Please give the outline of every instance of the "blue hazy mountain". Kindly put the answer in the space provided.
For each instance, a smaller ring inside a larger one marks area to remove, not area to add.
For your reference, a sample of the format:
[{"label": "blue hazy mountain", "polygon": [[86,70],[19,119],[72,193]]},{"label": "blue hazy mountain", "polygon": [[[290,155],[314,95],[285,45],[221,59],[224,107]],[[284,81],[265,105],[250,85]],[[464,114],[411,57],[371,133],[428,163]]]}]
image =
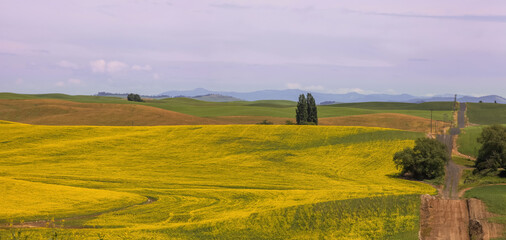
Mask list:
[{"label": "blue hazy mountain", "polygon": [[[449,94],[439,95],[431,97],[422,97],[405,94],[362,94],[353,92],[342,94],[337,94],[312,92],[312,94],[319,103],[323,102],[332,103],[371,102],[409,102],[413,103],[420,102],[447,101],[454,101],[454,94]],[[197,96],[214,95],[227,96],[231,97],[230,100],[239,99],[248,101],[265,100],[284,100],[297,101],[300,94],[304,94],[308,92],[303,90],[296,89],[276,90],[265,90],[249,92],[215,91],[208,90],[203,88],[195,88],[197,89],[182,91],[169,91],[161,93],[160,95],[167,95],[173,97],[188,97],[192,98]],[[477,97],[457,95],[457,100],[463,102],[478,102],[480,101],[492,103],[495,101],[498,103],[506,103],[506,99],[500,96],[493,95]]]}]

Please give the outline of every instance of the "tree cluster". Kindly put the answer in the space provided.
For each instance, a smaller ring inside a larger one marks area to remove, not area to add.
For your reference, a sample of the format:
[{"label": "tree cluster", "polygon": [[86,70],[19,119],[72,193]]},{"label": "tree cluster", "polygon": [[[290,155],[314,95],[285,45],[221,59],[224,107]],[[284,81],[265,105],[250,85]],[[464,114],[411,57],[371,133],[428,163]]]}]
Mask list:
[{"label": "tree cluster", "polygon": [[141,98],[139,94],[130,93],[129,95],[128,93],[127,100],[129,101],[144,102]]},{"label": "tree cluster", "polygon": [[296,121],[298,125],[318,125],[318,120],[316,103],[314,98],[313,97],[310,93],[307,93],[307,99],[304,94],[301,94],[298,101],[296,111]]},{"label": "tree cluster", "polygon": [[446,145],[434,139],[426,138],[420,138],[415,141],[415,148],[406,148],[403,150],[395,153],[393,160],[398,169],[400,169],[402,175],[409,175],[417,180],[432,179],[439,177],[444,176],[445,172],[445,165],[449,160],[449,158]]},{"label": "tree cluster", "polygon": [[492,171],[497,171],[501,167],[506,168],[506,127],[499,125],[491,125],[493,126],[484,127],[478,141],[482,146],[479,151],[477,159],[475,164],[476,172],[486,173]]}]

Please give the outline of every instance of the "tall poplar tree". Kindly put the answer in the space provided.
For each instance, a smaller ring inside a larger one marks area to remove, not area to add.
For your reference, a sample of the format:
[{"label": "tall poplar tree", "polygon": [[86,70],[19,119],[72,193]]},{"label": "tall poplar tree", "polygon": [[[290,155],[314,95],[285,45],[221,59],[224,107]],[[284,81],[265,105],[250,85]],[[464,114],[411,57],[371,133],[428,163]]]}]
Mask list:
[{"label": "tall poplar tree", "polygon": [[310,94],[312,93],[307,93],[307,101],[308,117],[307,122],[310,123],[312,122],[313,123],[316,125],[318,125],[317,109],[314,97]]},{"label": "tall poplar tree", "polygon": [[304,95],[305,94],[301,94],[298,101],[296,111],[296,121],[298,125],[302,125],[307,124],[308,116],[308,108],[307,101]]}]

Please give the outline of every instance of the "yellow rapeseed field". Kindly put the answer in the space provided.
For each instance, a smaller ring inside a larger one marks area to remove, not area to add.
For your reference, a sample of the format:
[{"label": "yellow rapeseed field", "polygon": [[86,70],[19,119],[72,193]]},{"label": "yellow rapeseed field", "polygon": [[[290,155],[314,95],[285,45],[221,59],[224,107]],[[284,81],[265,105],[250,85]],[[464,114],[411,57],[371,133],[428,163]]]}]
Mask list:
[{"label": "yellow rapeseed field", "polygon": [[[2,122],[0,128],[0,222],[7,223],[38,219],[65,218],[65,229],[23,229],[21,233],[38,239],[57,231],[62,238],[117,239],[323,239],[416,238],[418,220],[419,194],[434,193],[435,189],[426,184],[399,179],[392,161],[393,153],[414,144],[414,138],[421,136],[417,133],[380,128],[320,126],[273,126],[251,125],[205,126],[107,127],[73,126],[39,126]],[[70,217],[90,214],[96,212],[103,214],[77,218]],[[0,231],[0,235],[8,236],[13,229]],[[149,198],[157,201],[147,204],[140,204]]]}]

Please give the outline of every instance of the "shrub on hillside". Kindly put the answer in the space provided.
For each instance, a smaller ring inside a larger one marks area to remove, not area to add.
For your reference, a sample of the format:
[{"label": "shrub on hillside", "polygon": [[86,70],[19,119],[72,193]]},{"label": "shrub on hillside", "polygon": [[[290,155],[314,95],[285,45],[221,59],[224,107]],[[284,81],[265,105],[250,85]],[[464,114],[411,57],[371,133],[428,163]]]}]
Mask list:
[{"label": "shrub on hillside", "polygon": [[144,102],[141,98],[139,94],[130,93],[129,95],[128,93],[127,100],[129,101]]},{"label": "shrub on hillside", "polygon": [[444,169],[445,165],[449,160],[446,147],[445,145],[434,139],[424,138],[420,138],[415,141],[415,148],[406,148],[403,150],[395,153],[393,160],[397,168],[401,170],[401,174],[405,175],[409,175],[418,180],[428,179],[432,179],[443,176],[445,172]]},{"label": "shrub on hillside", "polygon": [[273,125],[273,122],[266,120],[261,121],[263,122],[256,123],[259,125]]},{"label": "shrub on hillside", "polygon": [[486,173],[492,171],[497,171],[501,167],[506,167],[506,127],[499,125],[491,125],[493,126],[484,127],[480,136],[477,141],[482,144],[482,145],[479,151],[475,166],[476,168],[475,172]]}]

